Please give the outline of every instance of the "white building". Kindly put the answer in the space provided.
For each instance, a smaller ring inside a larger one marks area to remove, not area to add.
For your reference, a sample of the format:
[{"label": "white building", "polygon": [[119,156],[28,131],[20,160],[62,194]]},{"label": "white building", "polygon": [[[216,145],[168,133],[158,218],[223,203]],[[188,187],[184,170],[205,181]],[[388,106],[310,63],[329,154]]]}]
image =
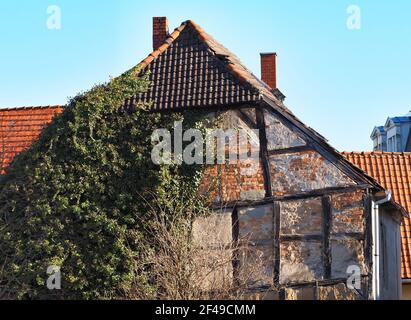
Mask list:
[{"label": "white building", "polygon": [[371,135],[371,139],[373,140],[373,151],[400,152],[411,152],[411,110],[406,116],[398,117],[388,118],[386,122],[385,126],[375,127]]}]

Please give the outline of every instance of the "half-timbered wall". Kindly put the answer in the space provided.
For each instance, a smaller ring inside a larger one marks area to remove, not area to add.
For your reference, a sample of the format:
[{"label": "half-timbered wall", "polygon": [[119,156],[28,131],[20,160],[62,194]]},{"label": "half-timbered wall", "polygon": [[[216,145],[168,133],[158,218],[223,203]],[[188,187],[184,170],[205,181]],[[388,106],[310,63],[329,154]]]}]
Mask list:
[{"label": "half-timbered wall", "polygon": [[[367,190],[362,189],[352,178],[318,152],[303,136],[285,124],[271,110],[265,109],[244,108],[240,110],[231,110],[219,115],[222,129],[229,129],[233,126],[241,128],[258,128],[261,153],[257,171],[252,176],[242,176],[239,171],[244,164],[239,162],[209,167],[206,184],[212,179],[218,182],[219,189],[214,196],[215,207],[225,207],[224,214],[216,212],[230,227],[234,238],[247,240],[252,246],[254,254],[248,255],[243,259],[239,255],[238,264],[233,264],[238,270],[232,274],[238,277],[247,275],[253,298],[302,299],[367,299],[369,294],[370,266],[369,216]],[[347,279],[351,274],[346,272],[350,266],[358,266],[361,271],[362,287],[358,292],[346,288]],[[257,256],[262,266],[256,270],[250,267]],[[231,211],[231,219],[227,222],[227,210]],[[208,222],[203,220],[200,224],[204,225]]]}]

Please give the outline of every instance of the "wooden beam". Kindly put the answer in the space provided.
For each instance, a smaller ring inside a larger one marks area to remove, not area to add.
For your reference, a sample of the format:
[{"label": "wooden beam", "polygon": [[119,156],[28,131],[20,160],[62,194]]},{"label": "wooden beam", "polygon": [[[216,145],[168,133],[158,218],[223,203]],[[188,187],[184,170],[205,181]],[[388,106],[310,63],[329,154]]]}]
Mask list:
[{"label": "wooden beam", "polygon": [[281,288],[279,291],[279,300],[282,301],[286,300],[286,292],[284,288]]},{"label": "wooden beam", "polygon": [[259,108],[255,108],[256,116],[257,126],[259,130],[260,150],[260,157],[263,166],[264,184],[266,194],[266,198],[272,197],[272,190],[270,172],[269,159],[267,145],[266,127],[265,122],[263,110]]},{"label": "wooden beam", "polygon": [[303,152],[308,151],[315,151],[315,149],[308,145],[304,145],[306,146],[301,146],[293,147],[282,149],[272,150],[268,151],[269,156],[279,155],[295,153]]},{"label": "wooden beam", "polygon": [[[280,242],[290,242],[294,241],[311,242],[316,242],[325,240],[323,234],[308,234],[304,235],[298,234],[281,234],[279,238]],[[344,238],[351,238],[359,241],[364,240],[364,234],[360,233],[353,233],[349,232],[345,233],[343,232],[339,232],[332,235],[337,238],[339,237]],[[271,244],[271,240],[255,240],[249,245],[254,246],[266,246]]]},{"label": "wooden beam", "polygon": [[321,197],[325,195],[329,195],[354,192],[360,190],[365,190],[373,186],[369,185],[354,185],[350,186],[334,187],[314,190],[287,195],[281,196],[276,196],[265,198],[260,200],[238,201],[233,201],[227,202],[223,204],[220,203],[212,205],[212,208],[230,208],[253,207],[263,205],[267,205],[275,201],[280,201],[278,202],[286,201],[301,200]]},{"label": "wooden beam", "polygon": [[278,202],[273,202],[273,223],[274,243],[273,241],[274,248],[273,246],[274,252],[274,265],[273,272],[274,280],[273,278],[274,284],[274,286],[278,288],[280,285],[280,269],[281,255],[280,257],[281,252],[280,248],[281,216],[281,210],[280,203]]},{"label": "wooden beam", "polygon": [[331,201],[330,196],[325,196],[322,198],[323,218],[323,257],[324,279],[331,279],[331,264],[332,258],[331,256],[330,237],[331,222],[332,216]]},{"label": "wooden beam", "polygon": [[[291,288],[295,289],[297,288],[312,287],[318,285],[318,287],[323,287],[336,285],[341,284],[345,284],[346,286],[347,280],[346,278],[337,278],[335,279],[327,279],[315,281],[307,282],[289,283],[282,286],[284,288]],[[361,275],[361,279],[368,278],[368,276],[366,275]]]},{"label": "wooden beam", "polygon": [[234,209],[232,213],[232,240],[234,248],[233,253],[232,261],[233,273],[233,280],[236,285],[238,285],[240,280],[239,281],[240,271],[240,253],[238,249],[239,241],[239,218],[237,209]]},{"label": "wooden beam", "polygon": [[254,129],[258,129],[257,123],[256,123],[245,113],[240,109],[236,110],[237,114],[243,122],[247,124],[249,128]]},{"label": "wooden beam", "polygon": [[282,242],[301,241],[307,242],[316,241],[322,241],[323,239],[323,235],[319,234],[311,234],[307,235],[281,235],[280,237],[280,241]]},{"label": "wooden beam", "polygon": [[[346,285],[348,279],[344,278],[338,278],[334,279],[329,279],[307,282],[293,282],[282,285],[280,288],[273,289],[279,293],[279,300],[285,300],[286,296],[285,295],[285,289],[293,289],[314,288],[312,289],[334,286],[341,284]],[[255,287],[246,291],[252,293],[256,293],[267,292],[273,290],[271,286],[264,285]],[[368,276],[366,275],[361,275],[361,280],[367,280]],[[362,296],[362,293],[357,291],[356,293],[360,296],[367,300],[367,297]]]}]

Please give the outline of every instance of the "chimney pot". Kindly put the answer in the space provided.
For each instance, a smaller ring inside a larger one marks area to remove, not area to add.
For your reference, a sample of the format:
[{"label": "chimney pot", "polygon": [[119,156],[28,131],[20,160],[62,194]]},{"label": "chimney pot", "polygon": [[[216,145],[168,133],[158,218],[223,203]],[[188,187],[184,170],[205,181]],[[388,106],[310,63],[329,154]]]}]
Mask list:
[{"label": "chimney pot", "polygon": [[168,21],[167,17],[153,17],[153,49],[154,51],[158,49],[165,41],[169,35],[169,30]]},{"label": "chimney pot", "polygon": [[273,90],[277,89],[277,79],[276,60],[277,54],[275,53],[261,53],[261,75],[262,81],[263,81]]}]

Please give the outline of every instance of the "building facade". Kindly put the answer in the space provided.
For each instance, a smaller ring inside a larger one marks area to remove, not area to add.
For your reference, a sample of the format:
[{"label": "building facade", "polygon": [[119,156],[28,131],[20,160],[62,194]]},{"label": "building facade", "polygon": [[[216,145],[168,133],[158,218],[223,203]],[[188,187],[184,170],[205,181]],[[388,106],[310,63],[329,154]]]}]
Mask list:
[{"label": "building facade", "polygon": [[411,152],[411,112],[404,116],[398,117],[388,118],[384,126],[375,127],[371,135],[371,139],[373,140],[373,151],[396,152]]},{"label": "building facade", "polygon": [[[138,65],[142,74],[148,74],[151,85],[148,91],[125,102],[124,111],[137,107],[139,103],[149,103],[153,112],[181,112],[194,109],[208,110],[209,119],[220,119],[221,130],[242,129],[259,145],[259,158],[252,173],[241,175],[241,170],[251,165],[239,160],[208,166],[204,183],[216,182],[218,189],[212,194],[214,215],[196,222],[197,229],[212,228],[217,237],[202,239],[207,251],[211,253],[216,245],[228,245],[246,238],[252,243],[251,254],[231,256],[231,251],[227,251],[227,258],[233,260],[232,267],[227,271],[233,281],[247,274],[249,296],[258,299],[396,299],[400,297],[399,274],[391,271],[399,268],[400,260],[386,254],[394,248],[399,248],[399,231],[401,216],[405,213],[402,207],[390,199],[384,189],[378,182],[348,161],[319,134],[299,120],[283,103],[285,97],[277,87],[275,54],[261,54],[261,62],[263,79],[259,79],[241,63],[239,59],[192,21],[187,21],[169,34],[167,18],[154,18],[153,37],[153,52]],[[3,147],[9,151],[21,137],[33,137],[40,132],[32,122],[33,135],[24,126],[26,119],[16,111],[14,121],[11,109],[7,119],[2,119]],[[353,273],[359,281],[355,287],[349,286]],[[253,268],[257,258],[261,261],[261,267]],[[16,150],[6,153],[9,159]],[[376,257],[384,258],[382,265]],[[36,109],[24,109],[31,113]]]}]

